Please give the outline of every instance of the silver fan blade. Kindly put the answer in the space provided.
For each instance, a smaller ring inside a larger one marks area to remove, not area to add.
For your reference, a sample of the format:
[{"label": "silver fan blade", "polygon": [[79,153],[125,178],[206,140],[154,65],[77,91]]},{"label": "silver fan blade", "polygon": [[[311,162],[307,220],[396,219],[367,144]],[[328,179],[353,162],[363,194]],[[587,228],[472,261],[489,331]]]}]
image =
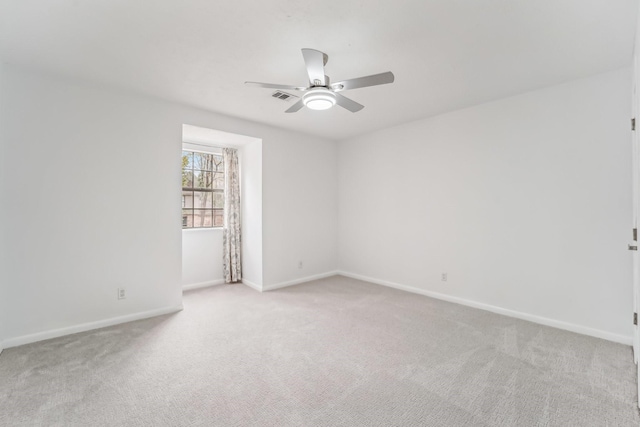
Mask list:
[{"label": "silver fan blade", "polygon": [[335,92],[336,100],[337,104],[350,111],[355,113],[363,109],[365,107],[364,106],[340,94],[336,93]]},{"label": "silver fan blade", "polygon": [[295,87],[295,86],[275,84],[267,83],[256,82],[246,81],[245,84],[251,86],[265,88],[269,88],[287,90],[293,90],[304,91],[308,89],[309,88],[303,87]]},{"label": "silver fan blade", "polygon": [[306,66],[311,86],[323,86],[326,84],[325,77],[324,66],[326,54],[317,50],[304,48],[303,47],[302,52]]},{"label": "silver fan blade", "polygon": [[302,99],[301,99],[298,101],[288,109],[284,112],[287,113],[293,113],[299,111],[304,105]]},{"label": "silver fan blade", "polygon": [[367,76],[346,80],[338,82],[332,84],[331,87],[334,91],[347,90],[378,85],[386,84],[394,82],[394,76],[392,72],[383,73]]}]

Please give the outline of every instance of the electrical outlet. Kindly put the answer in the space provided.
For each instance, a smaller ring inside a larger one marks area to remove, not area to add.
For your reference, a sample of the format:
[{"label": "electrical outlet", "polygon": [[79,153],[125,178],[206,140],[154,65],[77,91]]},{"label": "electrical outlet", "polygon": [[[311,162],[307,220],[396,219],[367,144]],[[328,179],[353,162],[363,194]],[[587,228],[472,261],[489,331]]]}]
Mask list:
[{"label": "electrical outlet", "polygon": [[303,261],[299,261],[298,264],[298,268],[301,269],[303,268]]},{"label": "electrical outlet", "polygon": [[126,290],[123,288],[118,288],[118,295],[117,293],[118,299],[125,299],[126,297]]},{"label": "electrical outlet", "polygon": [[446,282],[448,278],[448,274],[446,273],[442,273],[441,276],[441,281]]}]

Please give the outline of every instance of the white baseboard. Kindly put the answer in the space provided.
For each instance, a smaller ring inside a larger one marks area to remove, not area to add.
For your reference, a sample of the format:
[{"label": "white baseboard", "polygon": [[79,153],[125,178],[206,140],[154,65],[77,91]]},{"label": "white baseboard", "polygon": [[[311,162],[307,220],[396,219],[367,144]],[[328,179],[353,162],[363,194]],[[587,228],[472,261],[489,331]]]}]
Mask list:
[{"label": "white baseboard", "polygon": [[328,272],[315,275],[305,277],[289,281],[279,283],[265,286],[263,286],[263,291],[269,291],[282,288],[299,284],[315,280],[321,279],[339,274],[339,271],[332,271]]},{"label": "white baseboard", "polygon": [[248,280],[243,278],[241,281],[242,281],[242,283],[259,292],[261,292],[263,291],[262,286],[252,282]]},{"label": "white baseboard", "polygon": [[196,289],[222,284],[226,283],[224,279],[220,279],[216,280],[210,281],[196,283],[187,285],[183,285],[182,288],[183,292],[186,291]]},{"label": "white baseboard", "polygon": [[387,281],[343,271],[339,271],[337,274],[348,277],[422,295],[437,299],[455,303],[499,314],[569,331],[627,345],[633,345],[633,337],[621,335],[584,326],[574,324],[521,312],[453,296]]},{"label": "white baseboard", "polygon": [[274,284],[270,285],[263,285],[261,286],[254,283],[245,279],[242,279],[242,282],[253,289],[260,292],[264,292],[282,288],[299,284],[328,277],[333,276],[340,273],[337,271],[332,271],[310,276],[309,276],[289,281]]},{"label": "white baseboard", "polygon": [[9,348],[45,340],[87,331],[133,321],[181,311],[183,308],[182,305],[153,310],[122,316],[66,327],[7,339],[2,342],[3,348]]}]

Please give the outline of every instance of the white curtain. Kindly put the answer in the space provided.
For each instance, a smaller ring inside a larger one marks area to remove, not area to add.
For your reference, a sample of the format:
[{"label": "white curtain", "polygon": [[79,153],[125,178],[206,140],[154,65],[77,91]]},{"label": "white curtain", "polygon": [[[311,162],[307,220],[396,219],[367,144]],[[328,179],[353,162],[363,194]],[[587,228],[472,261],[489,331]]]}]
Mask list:
[{"label": "white curtain", "polygon": [[225,280],[228,284],[242,280],[241,267],[241,217],[240,180],[237,150],[229,148],[224,148],[223,151],[225,178],[224,197],[224,220],[223,259]]}]

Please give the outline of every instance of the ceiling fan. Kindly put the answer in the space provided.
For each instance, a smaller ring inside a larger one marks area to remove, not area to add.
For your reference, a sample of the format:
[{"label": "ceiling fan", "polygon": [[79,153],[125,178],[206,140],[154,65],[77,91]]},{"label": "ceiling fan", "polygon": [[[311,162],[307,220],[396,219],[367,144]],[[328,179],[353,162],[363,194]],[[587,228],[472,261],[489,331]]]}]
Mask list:
[{"label": "ceiling fan", "polygon": [[299,91],[303,93],[301,99],[284,112],[293,113],[298,111],[304,106],[314,110],[327,110],[336,104],[354,113],[361,110],[364,106],[340,94],[339,92],[354,89],[391,83],[395,80],[392,72],[388,72],[331,83],[329,77],[325,75],[324,67],[328,60],[328,55],[317,50],[305,48],[302,51],[309,79],[309,87],[303,87],[246,81],[245,84],[257,87]]}]

